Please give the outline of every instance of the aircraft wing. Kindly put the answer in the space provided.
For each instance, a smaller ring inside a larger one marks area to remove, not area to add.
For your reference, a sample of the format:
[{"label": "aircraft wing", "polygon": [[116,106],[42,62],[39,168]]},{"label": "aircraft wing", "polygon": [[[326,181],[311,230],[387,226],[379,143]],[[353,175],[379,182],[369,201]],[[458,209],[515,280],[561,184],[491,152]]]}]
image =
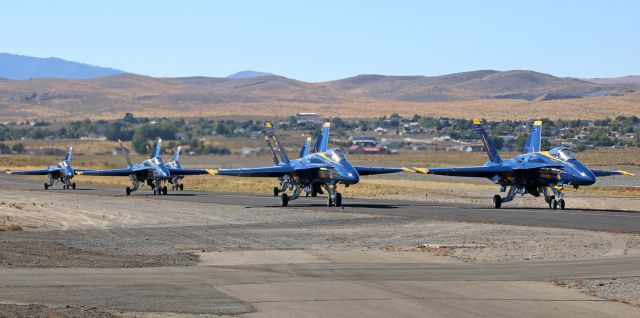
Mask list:
[{"label": "aircraft wing", "polygon": [[229,176],[252,177],[280,177],[293,172],[296,171],[293,166],[273,166],[271,167],[245,168],[233,169],[222,169],[214,170],[212,174],[218,175]]},{"label": "aircraft wing", "polygon": [[55,171],[54,170],[46,169],[43,169],[39,170],[29,170],[11,171],[7,171],[8,174],[25,175],[46,175],[50,173],[51,171]]},{"label": "aircraft wing", "polygon": [[369,175],[386,174],[390,173],[407,172],[415,172],[411,169],[405,168],[390,168],[372,167],[358,166],[354,166],[354,167],[357,171],[359,175]]},{"label": "aircraft wing", "polygon": [[174,168],[168,168],[170,174],[176,176],[195,175],[210,174],[209,170],[203,169],[194,169]]},{"label": "aircraft wing", "polygon": [[543,164],[534,163],[530,164],[526,164],[510,166],[501,165],[489,166],[475,166],[467,167],[445,168],[411,168],[415,171],[420,173],[452,176],[469,177],[480,177],[491,178],[497,174],[514,172],[519,171],[543,169],[544,168],[562,168],[562,165],[554,164]]},{"label": "aircraft wing", "polygon": [[325,165],[319,164],[304,164],[306,165],[294,166],[276,166],[266,167],[250,168],[228,169],[223,169],[213,170],[209,171],[210,174],[219,175],[229,176],[252,177],[281,177],[285,175],[306,170],[310,170],[319,169],[325,167]]},{"label": "aircraft wing", "polygon": [[80,175],[99,176],[128,176],[134,172],[136,172],[131,168],[123,168],[125,169],[121,169],[99,170],[91,170],[78,171],[76,172]]},{"label": "aircraft wing", "polygon": [[431,174],[451,176],[470,177],[483,177],[490,178],[497,174],[513,172],[513,168],[509,166],[495,165],[497,166],[474,166],[468,167],[446,168],[412,168],[417,172],[427,174]]},{"label": "aircraft wing", "polygon": [[625,171],[620,170],[622,171],[603,170],[591,170],[592,173],[597,177],[602,177],[607,176],[618,175],[635,176],[635,174]]}]

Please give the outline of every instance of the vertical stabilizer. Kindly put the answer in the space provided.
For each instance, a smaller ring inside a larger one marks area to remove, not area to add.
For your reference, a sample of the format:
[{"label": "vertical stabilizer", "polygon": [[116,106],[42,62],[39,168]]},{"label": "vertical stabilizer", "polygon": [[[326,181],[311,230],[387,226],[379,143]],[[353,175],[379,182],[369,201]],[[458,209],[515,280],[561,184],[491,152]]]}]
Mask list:
[{"label": "vertical stabilizer", "polygon": [[119,143],[124,156],[125,156],[126,162],[127,160],[128,167],[132,167],[133,165],[129,156],[127,149],[126,149],[121,141],[122,140],[118,140]]},{"label": "vertical stabilizer", "polygon": [[181,147],[178,147],[174,154],[172,158],[172,162],[174,163],[177,168],[181,167],[180,161],[180,157]]},{"label": "vertical stabilizer", "polygon": [[68,149],[70,150],[66,153],[65,158],[64,160],[67,161],[71,161],[73,152],[73,148],[72,146]]},{"label": "vertical stabilizer", "polygon": [[154,148],[150,156],[150,159],[152,159],[160,156],[161,144],[162,139],[158,138],[158,139]]},{"label": "vertical stabilizer", "polygon": [[481,121],[478,119],[474,119],[473,122],[474,126],[474,130],[480,135],[485,149],[491,162],[496,163],[501,163],[502,161],[495,147],[489,138],[487,134],[482,125]]},{"label": "vertical stabilizer", "polygon": [[311,137],[308,137],[302,147],[299,154],[299,158],[302,158],[308,155],[310,151],[311,143]]},{"label": "vertical stabilizer", "polygon": [[314,147],[314,151],[315,153],[320,152],[326,152],[327,150],[329,138],[330,128],[330,122],[325,122],[322,129],[321,133],[318,136]]},{"label": "vertical stabilizer", "polygon": [[283,163],[288,165],[290,162],[283,145],[279,142],[273,131],[273,127],[270,122],[266,122],[265,125],[266,130],[266,134],[265,139],[267,143],[272,151],[274,156],[274,161],[279,161],[275,164]]},{"label": "vertical stabilizer", "polygon": [[538,120],[533,123],[532,130],[525,143],[522,153],[532,153],[541,151],[541,139],[542,121]]}]

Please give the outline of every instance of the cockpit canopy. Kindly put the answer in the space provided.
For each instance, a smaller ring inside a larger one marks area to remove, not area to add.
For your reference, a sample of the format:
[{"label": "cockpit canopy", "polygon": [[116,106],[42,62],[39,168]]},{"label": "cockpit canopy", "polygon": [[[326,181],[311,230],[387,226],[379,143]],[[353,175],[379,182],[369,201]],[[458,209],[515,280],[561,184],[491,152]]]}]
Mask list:
[{"label": "cockpit canopy", "polygon": [[326,154],[329,157],[334,161],[339,162],[346,160],[346,156],[343,150],[339,148],[334,148],[327,151]]},{"label": "cockpit canopy", "polygon": [[564,147],[557,147],[550,150],[549,153],[555,157],[558,158],[563,161],[571,160],[575,160],[576,158],[574,153],[570,148]]}]

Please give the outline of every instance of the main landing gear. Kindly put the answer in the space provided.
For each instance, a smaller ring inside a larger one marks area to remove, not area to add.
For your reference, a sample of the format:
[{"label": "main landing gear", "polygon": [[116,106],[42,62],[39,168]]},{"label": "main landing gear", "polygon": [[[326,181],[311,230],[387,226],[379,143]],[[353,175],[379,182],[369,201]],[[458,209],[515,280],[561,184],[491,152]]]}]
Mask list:
[{"label": "main landing gear", "polygon": [[[516,194],[520,193],[524,196],[524,188],[519,188],[514,186],[509,188],[509,190],[506,197],[504,197],[504,198],[499,195],[495,195],[493,198],[494,208],[498,209],[501,208],[502,203],[510,202],[511,201],[515,198]],[[501,192],[507,191],[506,190],[506,186],[501,187]]]},{"label": "main landing gear", "polygon": [[183,185],[180,181],[180,179],[175,179],[170,183],[172,183],[171,190],[178,190],[183,191],[184,189],[184,183]]},{"label": "main landing gear", "polygon": [[153,192],[154,195],[161,195],[159,194],[166,195],[168,192],[168,190],[166,186],[161,186],[163,187],[158,186],[156,187],[154,187]]},{"label": "main landing gear", "polygon": [[140,184],[140,181],[138,181],[132,178],[132,187],[126,187],[125,192],[127,196],[131,195],[131,193],[136,191],[138,188]]},{"label": "main landing gear", "polygon": [[[307,196],[317,197],[319,194],[323,194],[322,187],[326,189],[328,193],[328,197],[327,206],[336,206],[338,207],[342,206],[342,197],[341,193],[337,192],[337,185],[320,185],[322,184],[307,185],[303,187],[301,184],[293,182],[293,180],[287,177],[284,177],[282,182],[282,188],[276,187],[273,188],[273,192],[274,196],[280,196],[281,200],[282,206],[286,207],[290,201],[298,199],[302,191],[304,190]],[[284,193],[287,189],[294,191],[291,195]]]}]

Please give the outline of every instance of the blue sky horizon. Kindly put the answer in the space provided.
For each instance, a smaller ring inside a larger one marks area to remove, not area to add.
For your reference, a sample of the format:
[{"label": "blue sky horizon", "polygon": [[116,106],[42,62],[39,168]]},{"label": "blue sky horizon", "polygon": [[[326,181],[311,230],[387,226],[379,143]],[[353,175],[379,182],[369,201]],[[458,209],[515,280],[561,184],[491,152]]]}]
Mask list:
[{"label": "blue sky horizon", "polygon": [[486,1],[455,1],[441,2],[419,1],[257,1],[242,0],[233,2],[205,1],[172,2],[168,1],[112,1],[104,4],[75,1],[24,1],[5,4],[0,26],[4,31],[0,52],[39,57],[53,57],[158,77],[201,76],[223,77],[242,70],[263,71],[311,82],[327,81],[361,74],[416,75],[431,76],[484,69],[501,70],[525,69],[566,77],[612,77],[640,74],[640,2],[620,1],[538,1],[532,2]]}]

